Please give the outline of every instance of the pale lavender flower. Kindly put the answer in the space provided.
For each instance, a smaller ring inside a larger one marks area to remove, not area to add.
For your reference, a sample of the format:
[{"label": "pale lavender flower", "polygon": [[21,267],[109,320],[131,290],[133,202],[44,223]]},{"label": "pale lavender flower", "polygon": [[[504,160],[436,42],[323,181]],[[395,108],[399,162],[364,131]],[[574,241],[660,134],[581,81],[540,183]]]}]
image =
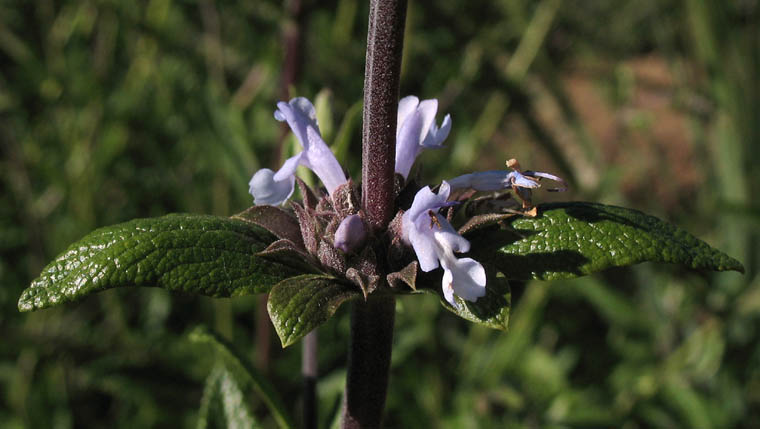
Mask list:
[{"label": "pale lavender flower", "polygon": [[507,162],[507,166],[513,170],[508,172],[500,170],[471,173],[456,177],[448,181],[452,189],[463,189],[470,188],[479,191],[496,191],[505,189],[520,188],[526,188],[531,189],[540,187],[539,178],[546,178],[560,183],[562,187],[546,189],[549,191],[557,192],[566,191],[566,183],[562,178],[548,173],[526,170],[528,171],[521,171],[518,161],[511,159]]},{"label": "pale lavender flower", "polygon": [[442,289],[445,299],[453,306],[458,307],[453,294],[469,301],[474,301],[485,295],[486,275],[483,265],[470,258],[457,258],[453,252],[468,252],[471,244],[456,232],[444,216],[438,213],[439,209],[454,204],[447,201],[450,191],[449,183],[443,181],[437,194],[433,193],[429,187],[424,187],[418,191],[410,208],[402,216],[402,232],[404,240],[413,247],[418,259],[421,271],[429,272],[441,266],[444,270]]},{"label": "pale lavender flower", "polygon": [[450,114],[445,116],[440,128],[436,125],[435,120],[438,104],[437,99],[424,100],[420,102],[416,96],[407,96],[400,100],[398,106],[396,147],[395,172],[401,174],[406,180],[416,158],[423,149],[431,149],[440,148],[450,132],[452,124]]},{"label": "pale lavender flower", "polygon": [[322,138],[318,127],[315,108],[308,99],[301,97],[291,99],[289,103],[279,102],[274,115],[278,121],[286,121],[302,146],[303,151],[285,161],[283,165],[276,173],[269,169],[262,169],[255,173],[249,183],[249,192],[254,196],[254,205],[280,205],[291,196],[294,189],[295,175],[298,166],[302,165],[312,170],[320,179],[330,194],[339,186],[347,182],[347,178],[337,160]]}]

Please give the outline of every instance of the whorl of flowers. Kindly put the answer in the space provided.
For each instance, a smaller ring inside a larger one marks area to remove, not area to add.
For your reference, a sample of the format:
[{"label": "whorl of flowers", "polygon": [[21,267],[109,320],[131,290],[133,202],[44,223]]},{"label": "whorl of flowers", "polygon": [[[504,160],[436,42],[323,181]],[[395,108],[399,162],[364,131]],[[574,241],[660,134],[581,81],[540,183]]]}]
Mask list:
[{"label": "whorl of flowers", "polygon": [[[529,214],[531,190],[539,187],[542,178],[558,181],[562,186],[549,191],[565,190],[564,180],[548,173],[522,170],[516,160],[507,161],[508,171],[491,171],[466,174],[441,183],[435,193],[428,185],[420,188],[409,177],[414,162],[423,150],[441,148],[453,125],[449,114],[438,127],[435,120],[439,102],[434,99],[420,101],[415,95],[400,99],[398,111],[395,170],[401,184],[398,201],[411,200],[410,206],[401,208],[387,231],[372,232],[363,219],[360,190],[346,175],[320,134],[314,107],[310,101],[301,97],[278,103],[274,116],[278,121],[286,121],[304,150],[285,161],[280,170],[261,169],[254,174],[249,184],[256,208],[282,205],[290,198],[297,182],[301,191],[302,202],[290,202],[290,209],[270,208],[278,211],[278,221],[262,221],[262,225],[279,237],[263,254],[277,257],[290,256],[292,260],[318,271],[326,271],[344,278],[360,287],[366,296],[378,287],[383,272],[392,288],[404,283],[415,289],[417,269],[427,273],[442,267],[442,295],[452,306],[459,307],[455,295],[467,301],[475,301],[486,294],[487,277],[485,268],[473,258],[456,256],[470,251],[470,243],[452,225],[441,210],[456,210],[460,201],[449,201],[453,191],[467,189],[486,192],[513,190],[522,201],[523,213]],[[328,194],[316,192],[295,177],[296,168],[300,165],[310,168],[319,178]]]}]

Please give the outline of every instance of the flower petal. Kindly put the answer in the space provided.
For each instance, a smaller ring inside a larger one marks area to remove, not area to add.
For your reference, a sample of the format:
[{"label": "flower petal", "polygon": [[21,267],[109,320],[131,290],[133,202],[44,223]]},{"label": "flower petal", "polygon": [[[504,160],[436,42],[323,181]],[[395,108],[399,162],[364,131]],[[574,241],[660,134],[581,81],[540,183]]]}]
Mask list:
[{"label": "flower petal", "polygon": [[434,236],[436,240],[452,250],[452,251],[462,253],[470,251],[470,242],[456,232],[456,231],[446,219],[440,215],[438,215],[438,224],[441,228],[434,231]]},{"label": "flower petal", "polygon": [[440,128],[433,122],[429,131],[421,145],[426,149],[436,149],[442,147],[443,142],[449,135],[452,125],[451,117],[448,113],[444,118],[443,122]]},{"label": "flower petal", "polygon": [[525,171],[524,174],[525,176],[546,178],[552,180],[561,184],[561,187],[547,189],[547,191],[554,192],[562,192],[567,190],[567,185],[563,178],[547,173],[543,172],[529,171]]},{"label": "flower petal", "polygon": [[438,208],[439,196],[431,191],[430,187],[427,186],[420,189],[417,193],[410,208],[404,213],[404,216],[411,219],[415,219],[421,215],[424,212],[433,208]]},{"label": "flower petal", "polygon": [[434,124],[438,107],[438,103],[437,99],[422,100],[416,110],[421,114],[422,126],[419,137],[417,141],[418,146],[422,144]]},{"label": "flower petal", "polygon": [[454,297],[453,278],[453,273],[449,270],[444,270],[444,274],[442,280],[442,290],[444,297],[449,304],[456,308],[459,308],[459,305],[456,301]]},{"label": "flower petal", "polygon": [[421,270],[425,272],[431,271],[439,267],[439,258],[436,244],[430,234],[426,234],[424,230],[421,232],[414,228],[409,235],[409,240],[417,256]]},{"label": "flower petal", "polygon": [[419,104],[419,99],[415,96],[411,95],[401,99],[398,104],[397,121],[397,140],[399,135],[401,128],[404,123],[408,118],[417,108]]},{"label": "flower petal", "polygon": [[510,185],[507,179],[507,171],[495,170],[493,171],[479,172],[462,175],[449,180],[448,181],[452,189],[474,189],[478,191],[498,191],[509,187]]},{"label": "flower petal", "polygon": [[287,103],[281,102],[277,103],[278,109],[275,113],[275,118],[280,121],[286,121],[304,149],[300,164],[312,169],[325,186],[330,194],[340,185],[348,181],[340,165],[331,151],[322,138],[318,127],[315,108],[309,100],[303,97],[296,97]]},{"label": "flower petal", "polygon": [[400,100],[397,118],[397,132],[395,168],[396,172],[407,178],[416,158],[424,148],[439,148],[451,130],[451,117],[447,114],[440,130],[435,123],[435,117],[438,107],[438,101],[434,99],[424,100],[420,102],[418,98],[413,96],[409,96]]},{"label": "flower petal", "polygon": [[508,182],[515,186],[525,188],[536,188],[540,187],[540,183],[536,180],[532,180],[525,175],[517,171],[511,171],[507,176]]},{"label": "flower petal", "polygon": [[307,135],[311,144],[305,149],[305,159],[303,163],[315,172],[325,186],[330,194],[339,186],[347,182],[346,175],[332,152],[319,135],[318,130],[311,127],[307,129]]},{"label": "flower petal", "polygon": [[254,196],[254,205],[277,205],[281,204],[289,198],[293,192],[294,188],[295,176],[293,175],[286,176],[283,180],[274,180],[276,173],[269,169],[261,169],[254,174],[249,183],[249,192]]},{"label": "flower petal", "polygon": [[417,110],[407,116],[403,124],[399,124],[399,130],[397,134],[395,161],[395,172],[402,175],[406,179],[416,158],[420,150],[420,136],[423,125],[423,118],[419,111]]},{"label": "flower petal", "polygon": [[[486,274],[482,265],[476,261],[470,258],[463,258],[459,259],[441,261],[445,271],[442,282],[442,286],[445,296],[447,288],[453,289],[453,293],[466,300],[473,302],[486,294]],[[446,297],[447,301],[454,305],[453,298]]]},{"label": "flower petal", "polygon": [[276,110],[274,116],[279,121],[287,121],[289,126],[296,136],[304,149],[308,149],[313,137],[308,135],[307,130],[311,128],[318,139],[321,140],[316,117],[316,110],[310,101],[303,97],[292,98],[288,103],[282,102],[277,103],[278,110]]},{"label": "flower petal", "polygon": [[295,175],[298,165],[303,164],[305,160],[304,157],[304,152],[301,152],[290,158],[286,160],[278,171],[274,175],[273,179],[276,181],[282,181],[291,176]]}]

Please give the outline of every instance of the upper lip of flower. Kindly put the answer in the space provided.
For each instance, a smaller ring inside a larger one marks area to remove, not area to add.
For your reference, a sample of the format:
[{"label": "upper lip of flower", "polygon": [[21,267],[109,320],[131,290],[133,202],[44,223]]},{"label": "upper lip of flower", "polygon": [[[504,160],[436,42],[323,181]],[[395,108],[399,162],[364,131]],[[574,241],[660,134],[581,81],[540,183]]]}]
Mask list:
[{"label": "upper lip of flower", "polygon": [[452,122],[449,114],[445,116],[440,128],[435,124],[435,118],[438,107],[437,99],[432,99],[420,101],[416,96],[407,96],[399,101],[397,119],[397,133],[395,168],[396,173],[400,174],[405,178],[407,178],[415,159],[423,149],[434,148],[440,148],[450,132]]}]

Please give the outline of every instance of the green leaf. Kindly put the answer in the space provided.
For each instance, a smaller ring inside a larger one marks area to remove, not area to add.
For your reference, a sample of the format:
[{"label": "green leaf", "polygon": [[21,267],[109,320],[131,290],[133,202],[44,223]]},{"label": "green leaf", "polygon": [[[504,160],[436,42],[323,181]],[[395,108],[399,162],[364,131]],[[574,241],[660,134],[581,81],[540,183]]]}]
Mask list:
[{"label": "green leaf", "polygon": [[322,275],[304,275],[286,279],[274,286],[270,293],[267,306],[270,318],[281,340],[283,348],[293,344],[312,330],[329,319],[341,304],[349,300],[361,297],[361,293],[357,287],[343,283],[333,277]]},{"label": "green leaf", "polygon": [[[455,295],[455,299],[457,303],[457,307],[452,306],[443,296],[440,288],[433,289],[425,288],[419,289],[425,292],[438,295],[442,306],[457,315],[469,321],[494,329],[506,331],[508,327],[511,305],[511,293],[509,284],[506,278],[494,275],[489,273],[486,286],[486,295],[473,302],[467,301]],[[439,280],[436,284],[441,284]]]},{"label": "green leaf", "polygon": [[241,389],[237,381],[223,365],[216,365],[207,378],[201,403],[197,428],[202,429],[221,427],[232,429],[257,428],[261,426],[255,420]]},{"label": "green leaf", "polygon": [[225,341],[208,331],[205,327],[199,326],[189,333],[189,341],[209,348],[216,353],[217,362],[224,368],[239,385],[241,389],[253,388],[257,392],[272,414],[279,427],[284,428],[290,428],[294,427],[293,423],[287,413],[282,401],[271,384],[257,371],[234,351]]},{"label": "green leaf", "polygon": [[95,230],[71,246],[43,269],[42,273],[22,294],[17,307],[22,311],[30,311],[77,300],[92,293],[115,287],[148,286],[218,297],[235,296],[268,292],[272,285],[295,272],[282,266],[255,256],[276,238],[261,227],[243,221],[213,216],[185,214],[174,214],[157,218],[139,219]]},{"label": "green leaf", "polygon": [[538,205],[538,217],[516,217],[505,221],[509,227],[498,230],[481,230],[468,237],[472,243],[472,257],[503,272],[508,279],[536,279],[547,280],[578,277],[611,267],[629,265],[647,261],[679,264],[693,269],[723,271],[728,270],[745,271],[741,263],[677,227],[636,210],[593,203],[570,202]]},{"label": "green leaf", "polygon": [[299,224],[296,218],[293,214],[278,207],[265,205],[253,206],[240,213],[236,214],[232,218],[248,222],[262,227],[279,238],[289,240],[295,244],[303,247],[303,242]]}]

